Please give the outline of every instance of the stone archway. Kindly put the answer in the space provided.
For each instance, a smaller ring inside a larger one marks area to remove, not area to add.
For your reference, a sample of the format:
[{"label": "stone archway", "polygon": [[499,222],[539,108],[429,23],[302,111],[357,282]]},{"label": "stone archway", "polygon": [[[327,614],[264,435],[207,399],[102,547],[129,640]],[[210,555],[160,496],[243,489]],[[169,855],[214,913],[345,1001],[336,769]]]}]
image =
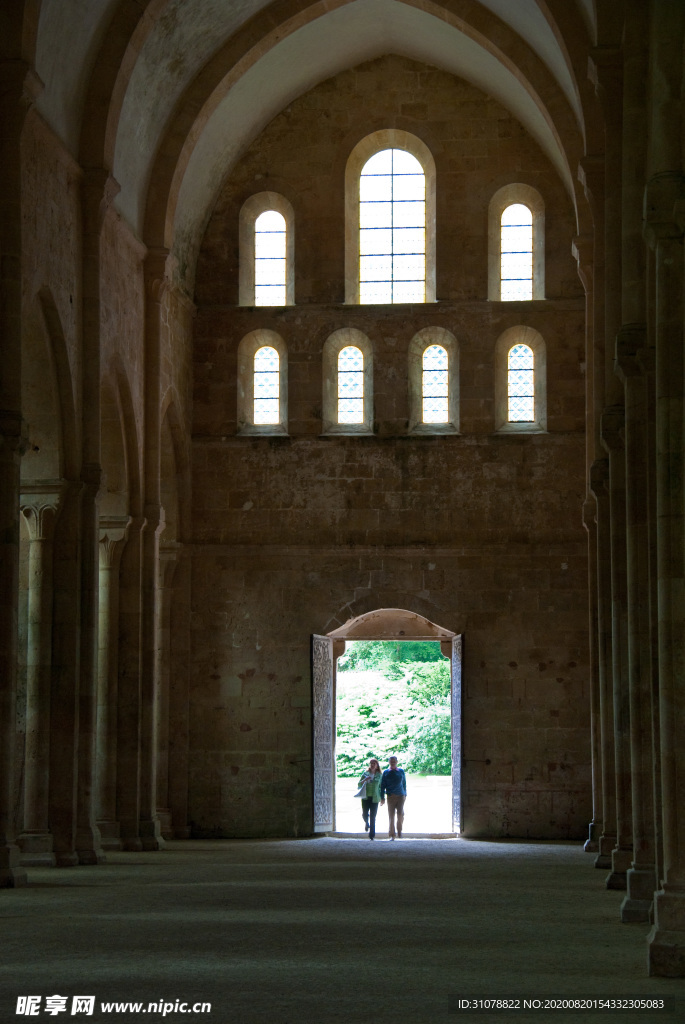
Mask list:
[{"label": "stone archway", "polygon": [[461,728],[463,635],[435,624],[423,616],[405,609],[386,608],[374,610],[356,617],[325,635],[312,634],[312,697],[313,833],[332,832],[335,822],[335,800],[334,791],[335,769],[335,667],[337,659],[344,653],[346,641],[360,640],[407,641],[439,641],[442,653],[450,659],[451,675],[452,801],[452,827],[455,832],[462,831],[461,782],[461,761],[462,735]]}]

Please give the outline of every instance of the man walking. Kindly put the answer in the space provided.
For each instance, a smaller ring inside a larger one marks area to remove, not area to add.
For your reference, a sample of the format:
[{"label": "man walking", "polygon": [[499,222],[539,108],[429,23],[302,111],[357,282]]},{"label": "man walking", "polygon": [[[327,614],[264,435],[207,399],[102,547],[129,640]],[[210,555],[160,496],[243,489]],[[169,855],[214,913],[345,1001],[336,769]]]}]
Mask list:
[{"label": "man walking", "polygon": [[385,798],[387,793],[389,824],[389,836],[391,840],[395,841],[395,815],[397,819],[397,837],[401,839],[404,816],[404,804],[406,797],[406,778],[404,770],[398,767],[398,758],[392,755],[389,759],[389,767],[383,772],[380,789],[381,805],[385,804]]}]

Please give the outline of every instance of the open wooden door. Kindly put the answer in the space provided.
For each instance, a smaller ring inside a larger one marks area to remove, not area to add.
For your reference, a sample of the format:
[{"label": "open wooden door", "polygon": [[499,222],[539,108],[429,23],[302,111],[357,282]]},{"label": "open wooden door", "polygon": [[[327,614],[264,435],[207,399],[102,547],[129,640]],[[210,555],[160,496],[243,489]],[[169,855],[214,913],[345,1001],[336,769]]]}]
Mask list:
[{"label": "open wooden door", "polygon": [[451,664],[451,735],[452,757],[452,831],[457,832],[463,832],[461,798],[462,735],[462,672],[463,634],[452,637]]},{"label": "open wooden door", "polygon": [[333,711],[334,689],[333,673],[334,669],[333,652],[333,641],[330,637],[313,634],[311,651],[312,661],[312,717],[313,721],[312,742],[313,786],[313,829],[314,833],[332,831],[334,826],[334,715]]}]

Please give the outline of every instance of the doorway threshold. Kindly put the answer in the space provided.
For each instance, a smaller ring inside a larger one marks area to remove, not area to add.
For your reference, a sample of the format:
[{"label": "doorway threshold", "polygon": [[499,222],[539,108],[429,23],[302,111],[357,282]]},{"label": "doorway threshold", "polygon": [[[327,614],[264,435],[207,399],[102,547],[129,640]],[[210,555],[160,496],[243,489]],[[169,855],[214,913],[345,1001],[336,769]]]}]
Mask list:
[{"label": "doorway threshold", "polygon": [[[460,833],[451,832],[431,833],[433,832],[404,832],[400,841],[407,839],[460,839]],[[322,834],[328,837],[334,838],[355,839],[363,839],[368,840],[368,834],[364,832],[349,832],[329,831]],[[384,832],[382,833],[376,832],[376,840],[381,841],[388,841],[390,837]]]}]

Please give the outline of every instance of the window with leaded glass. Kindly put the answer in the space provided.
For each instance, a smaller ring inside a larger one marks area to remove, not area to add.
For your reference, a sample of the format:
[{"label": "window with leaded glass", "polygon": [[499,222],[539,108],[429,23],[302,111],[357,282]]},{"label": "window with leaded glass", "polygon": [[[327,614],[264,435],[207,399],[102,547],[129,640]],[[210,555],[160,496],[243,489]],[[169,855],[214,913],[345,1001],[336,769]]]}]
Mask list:
[{"label": "window with leaded glass", "polygon": [[422,360],[422,422],[426,424],[447,423],[449,419],[449,390],[448,367],[448,354],[442,346],[435,344],[424,349]]},{"label": "window with leaded glass", "polygon": [[531,348],[524,344],[516,344],[508,351],[507,364],[508,421],[512,423],[535,422],[535,383],[534,354]]},{"label": "window with leaded glass", "polygon": [[346,346],[339,351],[338,358],[337,389],[338,393],[338,423],[345,424],[359,424],[364,422],[364,360],[362,351],[355,346]]},{"label": "window with leaded glass", "polygon": [[274,210],[269,210],[260,214],[255,221],[255,235],[254,286],[255,296],[254,301],[256,306],[280,306],[286,304],[286,220],[282,214]]},{"label": "window with leaded glass", "polygon": [[366,162],[361,172],[359,186],[359,303],[405,303],[426,301],[426,187],[423,167],[416,157],[402,149],[390,148],[378,152]]},{"label": "window with leaded glass", "polygon": [[253,421],[255,425],[279,424],[280,420],[280,359],[277,350],[270,346],[263,346],[256,351],[254,358],[254,416]]},{"label": "window with leaded glass", "polygon": [[533,298],[533,218],[531,210],[521,203],[514,203],[505,208],[501,217],[500,292],[501,300],[529,300]]}]

